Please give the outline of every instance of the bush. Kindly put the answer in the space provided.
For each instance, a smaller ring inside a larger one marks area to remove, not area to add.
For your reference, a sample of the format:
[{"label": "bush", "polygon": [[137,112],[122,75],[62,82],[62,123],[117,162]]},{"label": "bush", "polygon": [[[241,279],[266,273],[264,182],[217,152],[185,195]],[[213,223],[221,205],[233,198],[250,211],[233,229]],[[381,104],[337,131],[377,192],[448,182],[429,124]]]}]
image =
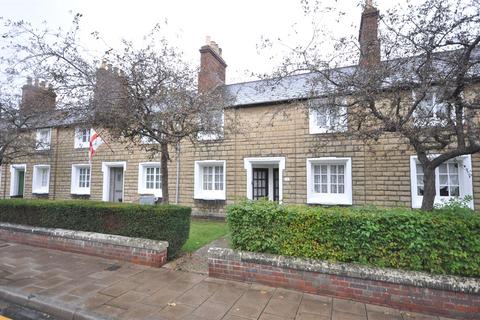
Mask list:
[{"label": "bush", "polygon": [[227,208],[227,219],[231,232],[232,244],[236,249],[341,262],[365,264],[373,266],[423,271],[439,274],[446,274],[480,277],[480,215],[469,211],[440,210],[431,212],[424,212],[405,209],[382,209],[373,207],[365,208],[287,206],[265,201],[246,201],[241,203],[232,205]]},{"label": "bush", "polygon": [[172,205],[155,205],[115,204],[106,202],[86,201],[77,200],[65,201],[37,200],[9,199],[0,201],[0,221],[41,227],[58,228],[93,232],[168,241],[169,245],[168,252],[168,258],[175,257],[188,238],[189,233],[191,209],[187,207]]}]

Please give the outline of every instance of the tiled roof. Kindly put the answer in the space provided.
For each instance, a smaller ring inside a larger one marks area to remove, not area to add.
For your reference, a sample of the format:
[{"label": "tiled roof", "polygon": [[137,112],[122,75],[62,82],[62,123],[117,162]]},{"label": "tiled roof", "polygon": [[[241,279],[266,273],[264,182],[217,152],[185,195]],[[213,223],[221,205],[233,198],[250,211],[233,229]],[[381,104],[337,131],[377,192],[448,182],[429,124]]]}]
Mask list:
[{"label": "tiled roof", "polygon": [[[321,81],[323,76],[319,73],[311,72],[283,77],[278,79],[267,79],[241,83],[231,84],[225,86],[227,91],[232,98],[232,106],[244,106],[271,103],[276,103],[315,97],[323,95],[335,87],[328,81]],[[383,81],[383,85],[387,87],[395,83],[408,81],[413,83],[417,80],[416,75],[413,71],[421,58],[420,56],[397,59],[381,62],[390,64],[390,70],[392,73]],[[353,73],[358,70],[356,65],[347,67],[337,68],[328,70],[329,76],[339,79]],[[440,52],[437,56],[437,72],[441,74],[446,71],[450,71],[449,68],[441,69],[448,63],[443,60],[450,58],[455,51],[448,51],[446,52]],[[479,77],[480,73],[480,64],[476,63],[469,71],[471,77]],[[475,49],[472,53],[472,60],[477,62],[480,58],[480,49]]]},{"label": "tiled roof", "polygon": [[[276,79],[268,79],[225,85],[225,88],[231,99],[230,105],[233,107],[280,103],[317,97],[327,94],[330,90],[334,89],[334,85],[327,81],[321,81],[321,74],[312,72],[307,73],[292,75]],[[383,84],[386,87],[399,81],[403,82],[408,81],[415,81],[416,75],[411,71],[418,62],[418,57],[413,57],[409,58],[399,59],[381,62],[391,64],[391,70],[395,71],[388,78],[384,79]],[[55,110],[52,112],[44,115],[43,118],[36,127],[49,126],[68,126],[84,122],[85,116],[79,112],[75,113],[69,112],[65,110]],[[330,77],[335,77],[338,81],[343,77],[347,77],[358,70],[357,66],[350,66],[328,70]],[[470,71],[470,76],[476,78],[480,78],[480,64],[476,64]],[[442,52],[438,57],[438,70],[441,70],[441,66],[445,64],[442,58],[447,58],[450,52]],[[480,57],[480,49],[476,49],[472,54],[472,59],[477,62]],[[406,79],[405,75],[410,75],[410,79]]]},{"label": "tiled roof", "polygon": [[319,75],[316,73],[306,73],[302,74],[294,75],[278,79],[270,79],[262,80],[226,85],[227,91],[232,98],[232,106],[243,106],[267,103],[275,103],[305,98],[313,96],[319,91],[317,80]]},{"label": "tiled roof", "polygon": [[68,126],[81,123],[85,121],[85,115],[83,115],[79,112],[72,112],[67,110],[57,109],[45,113],[38,118],[31,119],[35,122],[30,125],[26,125],[37,128],[48,127],[57,127]]}]

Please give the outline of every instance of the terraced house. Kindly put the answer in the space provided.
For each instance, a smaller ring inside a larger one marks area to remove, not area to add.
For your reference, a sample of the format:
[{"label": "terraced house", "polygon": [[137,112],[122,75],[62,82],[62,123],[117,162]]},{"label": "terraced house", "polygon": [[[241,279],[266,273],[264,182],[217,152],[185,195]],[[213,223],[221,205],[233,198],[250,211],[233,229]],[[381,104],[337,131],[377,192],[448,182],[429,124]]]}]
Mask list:
[{"label": "terraced house", "polygon": [[[203,136],[196,145],[186,141],[180,145],[179,158],[173,157],[170,162],[169,179],[171,199],[194,208],[194,214],[223,216],[226,205],[245,198],[254,199],[266,198],[284,203],[326,205],[364,205],[420,207],[423,193],[423,172],[413,151],[407,143],[394,134],[386,134],[372,144],[350,136],[350,119],[331,132],[332,124],[339,122],[340,113],[309,112],[304,104],[311,102],[309,84],[313,74],[290,75],[274,85],[265,80],[225,85],[226,64],[217,43],[209,41],[201,50],[201,69],[199,75],[199,88],[209,88],[221,84],[234,98],[233,103],[224,112],[224,125],[226,129],[235,121],[240,130],[227,130],[223,136]],[[59,117],[57,121],[47,124],[36,132],[37,141],[42,142],[34,155],[3,166],[1,170],[0,193],[2,198],[15,197],[60,199],[82,198],[118,202],[139,202],[144,195],[162,198],[160,166],[159,160],[138,147],[127,148],[104,134],[104,139],[109,142],[99,148],[91,164],[88,159],[88,147],[92,130],[72,120]],[[437,167],[436,202],[455,197],[473,196],[470,206],[480,209],[480,178],[480,154],[460,156]],[[23,109],[48,96],[50,110],[55,108],[55,94],[48,88],[30,81],[23,88]],[[377,38],[378,10],[365,10],[362,16],[360,31],[360,47]],[[380,59],[380,52],[376,49],[364,54],[361,59]],[[116,73],[115,69],[105,68],[104,72]],[[429,102],[436,103],[433,94]]]}]

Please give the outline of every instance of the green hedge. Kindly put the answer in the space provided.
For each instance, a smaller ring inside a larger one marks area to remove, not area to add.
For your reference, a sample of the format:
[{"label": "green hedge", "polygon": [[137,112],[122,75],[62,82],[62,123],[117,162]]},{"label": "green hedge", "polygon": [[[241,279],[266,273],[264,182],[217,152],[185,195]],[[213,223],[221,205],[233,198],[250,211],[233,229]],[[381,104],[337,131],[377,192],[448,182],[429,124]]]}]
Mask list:
[{"label": "green hedge", "polygon": [[189,233],[191,209],[187,207],[172,205],[154,205],[116,204],[104,202],[73,200],[67,201],[37,200],[9,199],[0,201],[0,221],[5,222],[35,226],[86,231],[126,236],[168,241],[169,245],[168,252],[169,258],[176,256],[183,245],[187,241]]},{"label": "green hedge", "polygon": [[429,272],[433,273],[480,277],[480,215],[466,211],[454,212],[450,210],[441,210],[430,212],[425,212],[403,209],[358,208],[333,207],[329,208],[301,206],[285,206],[265,201],[247,201],[227,207],[227,219],[231,232],[232,244],[236,249],[341,262],[357,263],[377,266]]}]

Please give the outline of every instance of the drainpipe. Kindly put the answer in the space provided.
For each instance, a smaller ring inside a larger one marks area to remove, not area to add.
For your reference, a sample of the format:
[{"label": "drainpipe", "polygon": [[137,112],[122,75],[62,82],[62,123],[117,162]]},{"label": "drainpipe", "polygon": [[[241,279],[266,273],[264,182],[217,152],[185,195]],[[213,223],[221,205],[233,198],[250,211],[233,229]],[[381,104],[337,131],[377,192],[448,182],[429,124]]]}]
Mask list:
[{"label": "drainpipe", "polygon": [[[5,165],[5,162],[1,168],[0,168],[1,170],[0,175],[3,175],[3,180],[2,180],[4,185],[3,192],[3,198],[6,199],[6,190],[7,186],[6,182],[7,178],[7,173]],[[4,174],[2,173],[5,172]]]},{"label": "drainpipe", "polygon": [[54,160],[54,164],[53,168],[54,172],[53,194],[52,199],[56,199],[57,195],[57,178],[58,166],[59,146],[59,139],[60,129],[58,126],[56,129],[56,140],[54,150],[55,155]]},{"label": "drainpipe", "polygon": [[180,144],[178,141],[175,147],[176,155],[176,189],[175,203],[178,204],[179,202],[179,188],[180,170]]}]

